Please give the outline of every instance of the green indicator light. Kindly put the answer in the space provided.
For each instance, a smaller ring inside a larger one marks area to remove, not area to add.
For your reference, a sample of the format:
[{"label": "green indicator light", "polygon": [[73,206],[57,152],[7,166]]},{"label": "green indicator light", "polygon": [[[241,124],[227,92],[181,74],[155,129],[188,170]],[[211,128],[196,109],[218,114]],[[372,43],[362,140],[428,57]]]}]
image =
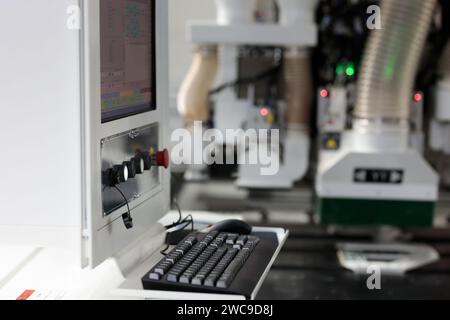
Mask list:
[{"label": "green indicator light", "polygon": [[344,68],[343,64],[338,64],[336,68],[336,72],[339,76],[340,75],[344,74]]},{"label": "green indicator light", "polygon": [[347,76],[351,77],[355,75],[355,69],[353,68],[348,67],[346,70],[346,72]]},{"label": "green indicator light", "polygon": [[345,72],[347,76],[351,77],[355,75],[356,69],[355,71],[355,67],[353,63],[348,63]]}]

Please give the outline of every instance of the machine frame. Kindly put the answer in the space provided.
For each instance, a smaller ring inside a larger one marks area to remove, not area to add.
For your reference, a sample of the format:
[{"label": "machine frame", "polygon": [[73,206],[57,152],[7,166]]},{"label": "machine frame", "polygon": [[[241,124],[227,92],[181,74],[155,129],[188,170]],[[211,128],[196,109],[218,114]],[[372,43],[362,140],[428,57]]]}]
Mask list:
[{"label": "machine frame", "polygon": [[156,0],[156,84],[157,110],[139,114],[102,124],[101,113],[100,15],[100,0],[42,0],[31,3],[25,0],[5,1],[0,6],[1,27],[5,30],[14,25],[16,30],[5,35],[3,43],[12,50],[3,50],[0,54],[1,60],[10,62],[5,66],[0,84],[5,90],[0,98],[0,103],[6,106],[0,123],[5,133],[0,139],[2,145],[12,158],[17,155],[12,166],[8,157],[3,157],[1,163],[3,167],[10,167],[15,170],[7,170],[0,190],[7,200],[0,207],[3,212],[9,212],[0,223],[0,242],[12,246],[26,246],[61,249],[69,253],[80,266],[94,268],[106,260],[117,255],[155,227],[160,219],[169,211],[170,195],[170,174],[168,170],[159,170],[161,184],[150,192],[130,202],[131,213],[134,220],[134,228],[127,230],[120,216],[127,211],[125,206],[106,216],[102,212],[102,178],[101,143],[103,139],[153,124],[158,125],[158,147],[168,146],[168,49],[167,0]]},{"label": "machine frame", "polygon": [[123,207],[107,216],[103,215],[101,191],[101,163],[98,156],[101,152],[101,141],[108,137],[152,124],[163,123],[159,127],[159,145],[164,146],[168,145],[168,128],[164,125],[167,121],[168,95],[168,73],[167,69],[168,61],[167,25],[162,17],[167,16],[167,5],[165,1],[157,0],[155,5],[156,15],[156,79],[156,110],[120,119],[102,124],[101,115],[98,108],[101,104],[100,73],[100,12],[99,8],[100,0],[82,0],[85,23],[84,38],[84,80],[85,96],[84,119],[86,136],[84,138],[85,153],[84,184],[86,221],[85,228],[89,235],[87,242],[87,256],[91,256],[91,265],[97,265],[107,258],[113,255],[147,231],[169,210],[170,186],[170,174],[166,171],[160,173],[161,186],[157,188],[130,203],[135,225],[133,229],[126,231],[121,220],[121,216],[127,209]]}]

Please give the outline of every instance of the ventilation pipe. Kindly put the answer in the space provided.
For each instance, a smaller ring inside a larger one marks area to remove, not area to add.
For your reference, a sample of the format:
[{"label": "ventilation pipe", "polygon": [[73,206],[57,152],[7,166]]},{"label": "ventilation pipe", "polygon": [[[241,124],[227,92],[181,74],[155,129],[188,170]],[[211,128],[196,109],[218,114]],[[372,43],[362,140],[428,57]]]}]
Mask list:
[{"label": "ventilation pipe", "polygon": [[[354,129],[359,132],[373,137],[372,141],[364,141],[369,145],[373,143],[375,148],[408,148],[408,139],[411,96],[413,89],[418,67],[433,16],[437,0],[382,0],[381,9],[382,29],[372,31],[365,52],[358,86],[356,107],[354,113]],[[379,134],[386,135],[381,139],[375,137]]]},{"label": "ventilation pipe", "polygon": [[[313,82],[311,68],[311,54],[309,48],[298,46],[296,47],[288,47],[284,49],[283,69],[284,85],[284,93],[286,106],[285,111],[285,118],[287,129],[285,143],[284,166],[282,174],[287,175],[294,181],[302,179],[307,172],[309,165],[310,143],[309,128],[311,120],[311,110],[313,99]],[[301,33],[302,26],[309,25],[314,25],[314,14],[317,4],[317,0],[278,0],[278,4],[280,11],[280,24],[283,26],[292,26],[297,27]]]},{"label": "ventilation pipe", "polygon": [[[206,122],[209,118],[209,92],[213,84],[217,74],[219,65],[218,54],[218,47],[215,45],[209,45],[205,44],[197,47],[195,50],[192,63],[189,71],[181,86],[178,96],[177,102],[179,114],[184,118],[186,126],[190,127],[194,121],[201,121]],[[254,22],[254,16],[257,0],[215,0],[217,11],[217,20],[218,24],[223,25],[245,24]]]},{"label": "ventilation pipe", "polygon": [[298,48],[285,49],[284,60],[284,85],[286,108],[286,121],[289,129],[307,129],[309,125],[311,117],[311,110],[313,90],[311,71],[311,61],[309,52],[307,50]]},{"label": "ventilation pipe", "polygon": [[443,80],[450,81],[450,41],[449,41],[443,55],[441,59],[440,68],[440,73],[442,76]]},{"label": "ventilation pipe", "polygon": [[435,114],[436,120],[446,123],[450,123],[450,42],[449,42],[443,55],[439,66],[440,80],[437,85],[436,92],[436,107]]},{"label": "ventilation pipe", "polygon": [[[284,70],[285,95],[286,109],[286,122],[289,129],[307,129],[310,123],[311,109],[313,94],[313,82],[312,78],[310,53],[308,48],[296,47],[285,48],[283,71]],[[314,24],[314,13],[317,2],[316,0],[278,0],[280,11],[280,24],[284,26]]]},{"label": "ventilation pipe", "polygon": [[184,81],[181,86],[178,96],[178,111],[183,118],[187,127],[190,127],[194,121],[201,121],[206,122],[209,118],[209,92],[214,82],[218,68],[218,64],[217,47],[204,45],[196,48],[194,54],[192,64],[188,73]]}]

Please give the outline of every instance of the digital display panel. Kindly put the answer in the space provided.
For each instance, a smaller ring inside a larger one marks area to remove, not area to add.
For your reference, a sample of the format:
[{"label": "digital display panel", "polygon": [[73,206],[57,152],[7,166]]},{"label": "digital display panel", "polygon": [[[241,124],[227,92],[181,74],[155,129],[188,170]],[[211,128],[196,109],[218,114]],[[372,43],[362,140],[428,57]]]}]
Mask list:
[{"label": "digital display panel", "polygon": [[148,0],[100,0],[101,76],[101,99],[102,123],[119,119],[156,109],[155,66],[155,8],[154,1]]}]

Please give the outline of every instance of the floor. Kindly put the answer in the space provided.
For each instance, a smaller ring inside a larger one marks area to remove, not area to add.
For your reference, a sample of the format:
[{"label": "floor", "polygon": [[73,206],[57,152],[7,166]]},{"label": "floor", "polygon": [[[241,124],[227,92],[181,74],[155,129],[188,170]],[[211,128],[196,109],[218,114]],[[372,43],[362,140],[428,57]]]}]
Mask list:
[{"label": "floor", "polygon": [[[250,224],[285,227],[291,231],[291,235],[263,285],[258,298],[267,300],[284,299],[439,299],[450,299],[450,229],[448,229],[450,213],[450,197],[443,195],[438,207],[435,224],[441,229],[431,230],[363,229],[327,229],[314,224],[312,212],[313,195],[309,186],[300,186],[292,191],[256,192],[238,189],[228,181],[216,181],[205,183],[191,183],[184,185],[177,195],[178,202],[183,210],[203,210],[223,213],[225,218],[227,214],[241,214]],[[441,258],[439,262],[418,271],[411,272],[404,276],[381,276],[381,290],[368,290],[366,281],[370,275],[357,275],[341,267],[336,254],[336,244],[340,242],[371,242],[379,238],[381,233],[395,240],[429,244],[439,251]]]},{"label": "floor", "polygon": [[354,235],[349,236],[331,235],[324,230],[316,227],[304,227],[298,228],[290,226],[291,235],[271,271],[260,292],[258,299],[270,300],[283,299],[305,299],[309,300],[324,299],[428,299],[450,299],[450,233],[447,229],[444,236],[441,229],[430,233],[425,237],[417,236],[410,241],[425,242],[435,246],[442,256],[440,261],[422,269],[403,276],[381,276],[381,290],[368,290],[367,281],[370,275],[357,275],[341,267],[336,256],[336,242],[368,242],[374,239],[370,236]]}]

